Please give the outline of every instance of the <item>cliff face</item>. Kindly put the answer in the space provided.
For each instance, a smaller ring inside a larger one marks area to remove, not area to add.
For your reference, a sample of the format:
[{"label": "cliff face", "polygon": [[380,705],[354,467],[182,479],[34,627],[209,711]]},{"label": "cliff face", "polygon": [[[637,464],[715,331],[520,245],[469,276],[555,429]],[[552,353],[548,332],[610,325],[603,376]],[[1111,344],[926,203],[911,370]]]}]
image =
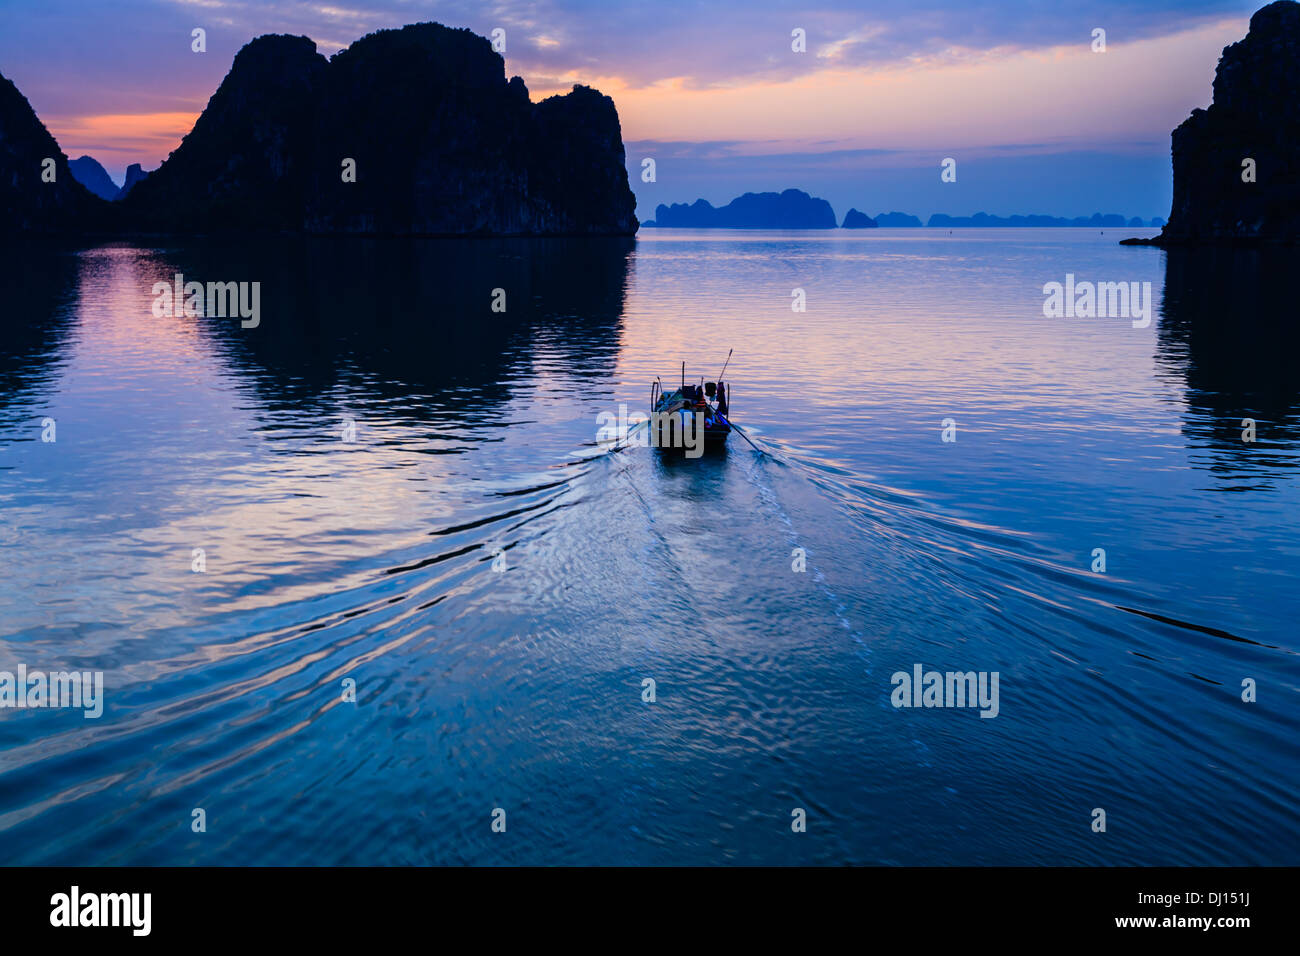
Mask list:
[{"label": "cliff face", "polygon": [[309,172],[315,98],[322,86],[326,63],[309,38],[271,35],[254,39],[237,53],[231,69],[190,132],[159,169],[134,185],[122,203],[134,227],[148,231],[188,233],[228,230],[292,231],[300,228]]},{"label": "cliff face", "polygon": [[[585,87],[533,104],[521,79],[505,77],[504,62],[485,39],[470,32],[424,23],[368,35],[326,62],[308,37],[268,35],[246,44],[192,130],[161,167],[144,178],[130,177],[114,207],[114,229],[145,233],[296,232],[414,235],[632,235],[637,227],[617,113],[611,99]],[[62,232],[88,228],[65,159],[15,88],[0,89],[0,217],[0,232],[43,228]],[[59,192],[35,193],[22,189],[10,202],[6,180],[39,168],[38,154],[60,157]],[[344,177],[346,159],[355,164],[355,176]],[[26,118],[5,124],[10,112]]]},{"label": "cliff face", "polygon": [[[510,159],[523,148],[518,126],[527,114],[526,104],[510,96],[500,63],[487,40],[467,32],[421,25],[371,34],[337,54],[330,62],[320,122],[313,141],[319,161],[313,167],[313,194],[307,209],[307,229],[319,232],[444,233],[481,231],[487,223],[501,221],[504,210],[517,206],[525,186]],[[356,160],[356,182],[342,182],[343,160]]]},{"label": "cliff face", "polygon": [[533,136],[537,147],[531,155],[530,180],[548,218],[560,224],[560,231],[568,234],[599,233],[631,235],[636,232],[635,198],[628,183],[620,124],[613,99],[589,87],[575,85],[570,94],[549,97],[533,107]]},{"label": "cliff face", "polygon": [[[485,39],[470,32],[426,23],[371,34],[335,56],[329,64],[314,143],[313,187],[305,222],[308,231],[413,234],[627,235],[635,232],[634,198],[628,184],[619,122],[612,100],[585,86],[534,105],[521,78],[505,79],[504,62]],[[356,160],[356,182],[343,182],[343,160]]]},{"label": "cliff face", "polygon": [[[1238,240],[1300,241],[1300,157],[1295,148],[1300,139],[1300,5],[1292,0],[1279,0],[1255,12],[1246,38],[1224,49],[1213,84],[1213,104],[1206,110],[1197,110],[1173,132],[1174,198],[1169,222],[1156,242],[1163,244],[1220,242]],[[1255,182],[1243,182],[1243,160],[1255,160]]]},{"label": "cliff face", "polygon": [[[87,222],[99,223],[106,205],[82,186],[74,177],[67,160],[26,99],[8,79],[0,75],[0,232],[60,232]],[[54,182],[43,182],[43,164],[46,159],[54,159]]]}]

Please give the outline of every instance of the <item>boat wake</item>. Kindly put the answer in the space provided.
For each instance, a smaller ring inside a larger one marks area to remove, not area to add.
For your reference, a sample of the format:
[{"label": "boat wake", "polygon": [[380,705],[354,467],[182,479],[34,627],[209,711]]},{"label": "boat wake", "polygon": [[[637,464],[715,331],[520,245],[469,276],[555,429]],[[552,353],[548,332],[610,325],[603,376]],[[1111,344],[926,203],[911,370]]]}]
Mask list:
[{"label": "boat wake", "polygon": [[[1096,741],[1139,733],[1189,766],[1160,787],[1210,786],[1218,771],[1215,751],[1192,733],[1201,719],[1285,748],[1294,716],[1258,726],[1234,704],[1241,673],[1286,677],[1288,653],[1268,641],[1178,619],[1130,580],[1081,570],[1027,531],[989,526],[750,429],[754,442],[692,461],[646,449],[588,447],[549,469],[486,481],[453,519],[416,527],[381,549],[342,558],[307,596],[286,572],[232,590],[224,603],[144,636],[151,652],[126,654],[104,677],[111,706],[101,722],[64,714],[38,725],[28,713],[0,723],[0,824],[16,862],[74,862],[92,852],[105,862],[376,862],[375,847],[395,847],[382,862],[502,861],[502,850],[468,821],[431,849],[404,837],[439,806],[528,806],[532,791],[585,809],[614,861],[667,860],[717,825],[744,826],[757,809],[735,817],[735,789],[777,793],[792,780],[822,780],[822,789],[856,788],[867,805],[887,797],[891,768],[928,785],[960,824],[1044,813],[1042,800],[1022,807],[990,781],[1013,780],[1026,761],[1087,788],[1111,786],[1117,771],[1142,772],[1125,751],[1064,749],[1051,727]],[[1000,672],[1005,699],[997,720],[909,722],[892,710],[890,674],[926,667]],[[532,820],[529,838],[504,852],[515,863],[584,858],[561,819]],[[1060,860],[1050,820],[1006,827],[995,842],[1010,860]],[[819,844],[825,860],[889,861],[891,851],[876,838]],[[1277,776],[1254,772],[1249,755],[1241,757],[1256,799],[1282,809],[1290,796]],[[855,811],[797,790],[775,798],[847,825]],[[704,824],[663,812],[681,787],[712,802]],[[1265,846],[1257,819],[1228,809],[1223,826],[1248,846]],[[195,806],[236,831],[217,841],[185,828]],[[325,819],[347,820],[346,835],[329,844],[302,839]],[[291,760],[312,784],[288,794],[272,783]],[[979,795],[951,768],[980,767]],[[915,832],[908,860],[929,859],[924,833]],[[667,764],[679,768],[672,782],[655,776]],[[1209,842],[1186,853],[1213,859]],[[1080,846],[1078,861],[1096,861],[1095,850]],[[53,849],[40,835],[62,833]]]}]

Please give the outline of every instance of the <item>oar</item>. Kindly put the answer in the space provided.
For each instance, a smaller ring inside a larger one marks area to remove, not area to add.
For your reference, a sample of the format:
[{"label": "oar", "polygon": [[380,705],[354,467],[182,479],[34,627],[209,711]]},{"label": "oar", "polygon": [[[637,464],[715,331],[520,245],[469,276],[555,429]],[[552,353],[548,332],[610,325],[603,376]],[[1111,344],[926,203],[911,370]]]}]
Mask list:
[{"label": "oar", "polygon": [[723,415],[715,410],[715,415],[731,428],[739,433],[757,451],[761,454],[769,455],[771,457],[770,453],[758,447],[739,426],[732,423]]},{"label": "oar", "polygon": [[609,451],[618,451],[641,427],[650,424],[648,419],[639,422],[625,432],[623,436],[610,444]]}]

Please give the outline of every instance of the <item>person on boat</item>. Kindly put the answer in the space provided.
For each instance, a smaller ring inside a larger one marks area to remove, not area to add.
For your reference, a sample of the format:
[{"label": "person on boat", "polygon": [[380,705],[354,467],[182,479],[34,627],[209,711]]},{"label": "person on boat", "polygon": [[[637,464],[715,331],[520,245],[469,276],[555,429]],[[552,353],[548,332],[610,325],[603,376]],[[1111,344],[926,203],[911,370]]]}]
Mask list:
[{"label": "person on boat", "polygon": [[725,419],[728,414],[728,406],[726,394],[726,387],[724,382],[720,381],[716,383],[717,395],[717,412]]}]

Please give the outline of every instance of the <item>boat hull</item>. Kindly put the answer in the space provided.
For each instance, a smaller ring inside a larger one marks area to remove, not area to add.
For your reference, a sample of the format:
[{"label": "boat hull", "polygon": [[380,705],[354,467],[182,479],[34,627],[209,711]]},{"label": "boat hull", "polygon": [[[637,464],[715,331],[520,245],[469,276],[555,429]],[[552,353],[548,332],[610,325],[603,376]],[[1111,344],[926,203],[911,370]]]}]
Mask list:
[{"label": "boat hull", "polygon": [[[655,415],[663,415],[666,411],[670,417],[666,420],[651,420],[652,445],[662,451],[680,453],[688,450],[683,436],[688,435],[692,438],[691,444],[696,446],[695,433],[695,423],[689,420],[703,409],[679,408],[671,411],[662,407],[655,410]],[[713,449],[724,446],[732,431],[730,426],[720,421],[709,411],[705,411],[706,417],[703,432],[703,444],[705,449]]]}]

